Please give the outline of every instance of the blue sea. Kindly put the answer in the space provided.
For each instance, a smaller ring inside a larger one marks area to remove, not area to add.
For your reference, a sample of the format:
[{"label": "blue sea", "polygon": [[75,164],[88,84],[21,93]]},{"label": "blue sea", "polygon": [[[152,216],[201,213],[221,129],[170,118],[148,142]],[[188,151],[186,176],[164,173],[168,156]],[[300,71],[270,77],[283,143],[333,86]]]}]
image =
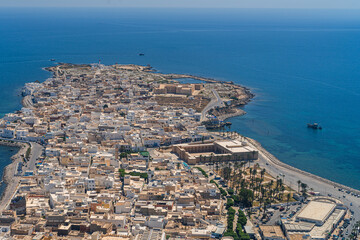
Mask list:
[{"label": "blue sea", "polygon": [[15,154],[16,154],[19,149],[18,147],[13,147],[0,145],[0,185],[0,195],[4,190],[6,186],[6,184],[2,181],[4,172],[3,169],[12,162],[11,157]]},{"label": "blue sea", "polygon": [[[21,8],[1,8],[0,16],[0,115],[20,109],[19,92],[24,83],[38,80],[42,81],[51,75],[41,68],[55,64],[48,59],[53,58],[61,62],[86,63],[101,62],[107,64],[119,63],[150,64],[158,71],[166,73],[186,73],[235,82],[249,87],[257,95],[245,108],[246,116],[232,118],[232,129],[257,140],[282,161],[304,170],[355,188],[360,190],[360,10],[302,10],[228,9],[113,9],[101,8],[97,9]],[[319,122],[324,130],[315,131],[306,127],[307,122]],[[0,154],[0,161],[9,162],[7,154]]]}]

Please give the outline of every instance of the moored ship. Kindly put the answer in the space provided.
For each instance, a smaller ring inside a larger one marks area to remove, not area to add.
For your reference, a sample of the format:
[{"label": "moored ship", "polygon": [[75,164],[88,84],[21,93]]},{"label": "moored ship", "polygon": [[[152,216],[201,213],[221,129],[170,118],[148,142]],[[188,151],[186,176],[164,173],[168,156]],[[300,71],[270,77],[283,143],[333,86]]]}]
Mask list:
[{"label": "moored ship", "polygon": [[309,123],[308,122],[307,127],[310,128],[318,130],[321,130],[323,128],[317,123],[312,123],[314,124]]}]

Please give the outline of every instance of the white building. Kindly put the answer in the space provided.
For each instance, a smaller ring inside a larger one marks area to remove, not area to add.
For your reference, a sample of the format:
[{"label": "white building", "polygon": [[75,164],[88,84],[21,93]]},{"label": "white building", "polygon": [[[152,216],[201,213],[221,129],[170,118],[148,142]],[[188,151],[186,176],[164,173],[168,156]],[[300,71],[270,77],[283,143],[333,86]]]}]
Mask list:
[{"label": "white building", "polygon": [[165,225],[165,221],[163,216],[150,216],[146,222],[145,224],[150,228],[155,228],[162,229]]},{"label": "white building", "polygon": [[95,179],[86,179],[85,182],[86,190],[87,190],[91,191],[95,189]]}]

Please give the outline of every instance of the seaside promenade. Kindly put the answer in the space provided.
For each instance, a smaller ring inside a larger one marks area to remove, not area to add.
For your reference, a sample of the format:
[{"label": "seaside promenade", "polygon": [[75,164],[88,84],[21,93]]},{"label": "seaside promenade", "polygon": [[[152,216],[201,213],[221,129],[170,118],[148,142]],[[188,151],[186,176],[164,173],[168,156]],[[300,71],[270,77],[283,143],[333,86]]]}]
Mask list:
[{"label": "seaside promenade", "polygon": [[[7,166],[4,170],[4,182],[6,183],[6,187],[1,197],[0,206],[0,212],[6,209],[10,203],[10,201],[16,193],[18,185],[20,181],[21,177],[19,176],[15,176],[15,169],[18,162],[22,161],[22,156],[17,156],[10,165]],[[30,171],[34,170],[36,161],[40,156],[42,152],[43,146],[37,143],[29,142],[25,142],[20,140],[12,139],[7,139],[1,138],[1,140],[11,141],[25,143],[29,143],[31,147],[31,151],[30,155],[29,160],[23,169],[23,172]],[[14,156],[19,154],[23,149],[22,147]]]},{"label": "seaside promenade", "polygon": [[[253,139],[236,134],[238,135],[234,138],[240,141],[245,141],[252,147],[259,151],[259,158],[251,164],[258,163],[261,168],[265,168],[267,172],[274,177],[278,176],[283,179],[286,185],[295,190],[298,188],[298,183],[299,179],[303,183],[307,184],[309,190],[310,189],[314,192],[318,192],[320,195],[332,197],[341,200],[348,208],[354,212],[354,219],[360,219],[360,198],[347,193],[346,190],[360,195],[360,191],[313,174],[296,168],[285,163],[279,160],[265,149],[260,143]],[[224,139],[228,139],[227,137],[221,136],[221,133],[217,133],[218,136]],[[342,192],[338,190],[342,188]]]},{"label": "seaside promenade", "polygon": [[[346,193],[347,190],[358,194],[360,191],[340,184],[307,172],[301,170],[286,164],[282,162],[275,157],[264,149],[259,143],[254,140],[249,138],[245,138],[249,144],[255,148],[259,151],[259,160],[257,160],[261,167],[266,169],[269,174],[273,176],[279,176],[283,178],[286,185],[296,190],[298,185],[298,180],[308,185],[315,192],[319,192],[321,195],[328,196],[341,200],[348,208],[354,212],[354,219],[360,219],[360,198]],[[339,189],[343,189],[345,191],[339,191]]]}]

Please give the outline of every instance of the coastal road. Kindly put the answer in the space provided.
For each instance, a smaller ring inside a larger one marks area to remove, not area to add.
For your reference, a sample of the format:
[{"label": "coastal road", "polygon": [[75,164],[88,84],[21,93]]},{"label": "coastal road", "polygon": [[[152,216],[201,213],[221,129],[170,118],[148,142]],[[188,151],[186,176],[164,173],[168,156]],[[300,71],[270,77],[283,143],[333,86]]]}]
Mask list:
[{"label": "coastal road", "polygon": [[[0,211],[1,211],[7,208],[16,191],[17,188],[21,177],[13,175],[15,174],[15,170],[16,164],[15,167],[10,170],[11,171],[11,180],[7,181],[7,185],[2,197],[0,204]],[[30,158],[26,165],[26,166],[23,167],[23,173],[28,170],[34,170],[37,159],[41,156],[43,147],[40,144],[36,143],[30,142],[31,148]]]},{"label": "coastal road", "polygon": [[[356,219],[351,222],[350,226],[354,225],[354,221],[360,220],[360,198],[347,193],[345,192],[348,190],[357,194],[360,192],[360,191],[350,188],[328,180],[300,170],[287,165],[281,162],[270,154],[257,143],[251,139],[245,138],[247,143],[252,146],[259,151],[259,159],[252,163],[253,164],[259,163],[260,167],[265,168],[268,173],[274,177],[278,176],[284,180],[285,184],[295,190],[299,189],[298,188],[298,180],[308,185],[308,189],[312,188],[314,192],[318,192],[324,196],[330,196],[334,198],[338,199],[344,203],[348,208],[354,212],[353,219]],[[340,187],[343,191],[338,191]],[[238,140],[244,140],[241,138]]]},{"label": "coastal road", "polygon": [[216,90],[212,89],[212,92],[215,97],[215,99],[212,98],[212,99],[209,103],[203,110],[201,113],[201,121],[204,121],[206,118],[206,113],[213,108],[217,107],[221,107],[225,106],[224,102],[221,99],[221,98]]},{"label": "coastal road", "polygon": [[310,175],[306,174],[286,168],[275,163],[264,154],[260,150],[259,155],[259,160],[257,161],[261,167],[265,168],[269,174],[275,176],[279,176],[284,179],[285,184],[291,187],[292,189],[297,190],[298,185],[297,181],[299,180],[304,183],[308,185],[309,189],[312,188],[314,192],[319,192],[321,195],[328,196],[341,200],[348,208],[354,212],[354,219],[360,220],[360,198],[351,195],[338,190],[340,189],[332,184],[316,179]]}]

